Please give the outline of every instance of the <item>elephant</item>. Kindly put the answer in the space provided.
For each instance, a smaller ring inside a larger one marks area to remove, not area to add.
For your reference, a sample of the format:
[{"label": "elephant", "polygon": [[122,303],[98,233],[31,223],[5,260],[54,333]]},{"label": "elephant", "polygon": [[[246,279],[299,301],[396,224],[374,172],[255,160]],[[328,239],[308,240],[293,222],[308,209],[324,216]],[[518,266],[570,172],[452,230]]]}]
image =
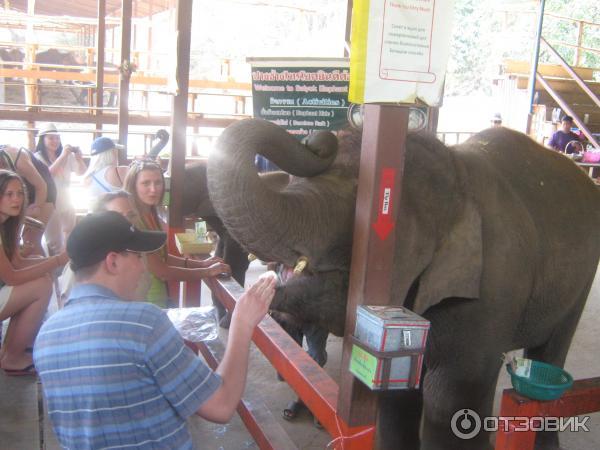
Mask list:
[{"label": "elephant", "polygon": [[[222,258],[231,268],[233,278],[243,287],[245,282],[245,275],[249,265],[248,253],[231,237],[218,216],[215,212],[208,194],[206,168],[206,162],[195,162],[186,165],[184,178],[185,182],[182,204],[182,211],[184,216],[193,215],[200,217],[205,220],[209,227],[216,232],[219,238],[215,255]],[[288,183],[288,174],[278,173],[271,173],[264,176],[268,184],[275,189],[280,189]],[[159,141],[151,152],[157,156],[161,149],[160,143],[168,141],[168,135],[156,133]],[[213,297],[213,303],[218,310],[220,319],[225,317],[225,308]],[[227,322],[222,322],[223,326],[227,326]]]},{"label": "elephant", "polygon": [[[483,431],[471,440],[458,439],[451,431],[451,419],[456,411],[469,408],[483,417],[492,415],[493,400],[503,353],[524,348],[526,357],[562,367],[598,265],[600,250],[600,192],[588,176],[566,157],[541,146],[522,133],[505,128],[484,129],[460,145],[449,147],[428,133],[408,133],[391,272],[391,297],[395,305],[402,305],[431,321],[431,328],[425,351],[423,377],[420,390],[388,391],[380,395],[377,423],[377,449],[490,449],[489,435]],[[312,135],[302,144],[276,124],[256,119],[248,119],[228,126],[218,139],[208,162],[208,187],[212,205],[233,239],[260,258],[293,266],[300,258],[308,262],[304,273],[277,287],[271,307],[305,321],[321,324],[338,336],[353,330],[344,330],[361,142],[360,132],[342,131],[337,137],[327,131]],[[294,176],[288,186],[278,192],[266,187],[257,175],[252,161],[258,152]],[[539,434],[538,440],[557,446],[558,436]]]}]

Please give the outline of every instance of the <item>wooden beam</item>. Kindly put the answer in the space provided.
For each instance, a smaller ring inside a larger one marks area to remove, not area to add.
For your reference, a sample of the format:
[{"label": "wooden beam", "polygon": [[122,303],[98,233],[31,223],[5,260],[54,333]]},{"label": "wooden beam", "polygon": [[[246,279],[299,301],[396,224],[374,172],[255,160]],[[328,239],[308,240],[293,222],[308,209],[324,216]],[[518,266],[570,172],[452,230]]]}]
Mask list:
[{"label": "wooden beam", "polygon": [[188,104],[190,51],[192,14],[192,0],[178,0],[176,10],[176,31],[177,35],[176,62],[176,76],[177,90],[173,100],[173,113],[171,127],[171,141],[172,145],[170,169],[171,176],[169,212],[169,226],[176,229],[182,228],[183,224],[183,188],[186,151],[187,108]]},{"label": "wooden beam", "polygon": [[[523,75],[529,77],[530,69],[530,62],[513,60],[504,60],[502,64],[502,70],[504,74],[508,74]],[[542,74],[544,77],[571,78],[565,69],[560,64],[538,64],[538,72]],[[585,80],[593,80],[594,69],[581,67],[572,67],[578,75]]]},{"label": "wooden beam", "polygon": [[[132,71],[130,56],[131,26],[132,8],[132,0],[122,0],[121,35],[121,54],[119,93],[119,107],[118,120],[119,142],[126,147],[127,143],[128,119],[128,113],[129,82]],[[125,165],[126,161],[126,149],[119,150],[119,165]]]},{"label": "wooden beam", "polygon": [[[499,417],[506,418],[513,418],[513,420],[506,419],[501,424],[496,435],[495,450],[533,450],[536,434],[524,420],[533,417],[572,417],[600,411],[600,378],[591,378],[575,381],[573,387],[557,400],[547,401],[538,401],[522,396],[512,389],[503,390]],[[540,426],[539,422],[535,425]]]},{"label": "wooden beam", "polygon": [[[18,111],[0,110],[0,120],[23,121],[33,122],[38,121],[50,121],[59,123],[63,122],[84,123],[94,123],[94,116],[87,113],[58,111],[28,111],[24,110]],[[201,113],[188,115],[188,126],[205,127],[224,128],[233,123],[248,117],[244,116],[237,118],[228,117],[218,118],[205,117]],[[170,126],[172,119],[168,116],[129,115],[129,121],[131,125],[164,126]],[[113,113],[105,113],[102,117],[102,124],[118,124],[118,116]]]},{"label": "wooden beam", "polygon": [[[95,106],[101,109],[104,105],[103,99],[104,85],[104,67],[105,57],[106,9],[106,0],[98,0],[98,15],[97,36],[96,59],[96,87]],[[96,129],[102,129],[102,110],[96,110]]]},{"label": "wooden beam", "polygon": [[[93,83],[96,79],[95,73],[85,73],[74,71],[66,72],[66,71],[14,69],[0,68],[0,77],[9,78],[25,78],[88,82]],[[251,91],[251,84],[247,83],[227,81],[197,80],[190,80],[189,85],[191,87],[202,89]],[[130,78],[130,84],[155,85],[165,86],[168,82],[167,77],[147,76],[141,74],[132,74]],[[103,79],[105,83],[113,83],[115,84],[119,82],[119,75],[115,74],[105,73]],[[64,70],[65,66],[55,66]],[[239,95],[239,93],[231,93],[228,95]]]},{"label": "wooden beam", "polygon": [[349,372],[352,347],[351,336],[355,328],[357,307],[362,304],[375,305],[388,305],[392,303],[391,294],[391,275],[396,230],[394,226],[385,236],[377,232],[374,224],[378,223],[382,213],[384,187],[388,189],[389,201],[387,214],[393,226],[399,205],[403,169],[406,134],[408,129],[408,107],[388,106],[364,104],[365,115],[355,219],[352,257],[345,334],[341,368],[340,392],[337,405],[338,413],[350,427],[376,423],[377,396]]}]

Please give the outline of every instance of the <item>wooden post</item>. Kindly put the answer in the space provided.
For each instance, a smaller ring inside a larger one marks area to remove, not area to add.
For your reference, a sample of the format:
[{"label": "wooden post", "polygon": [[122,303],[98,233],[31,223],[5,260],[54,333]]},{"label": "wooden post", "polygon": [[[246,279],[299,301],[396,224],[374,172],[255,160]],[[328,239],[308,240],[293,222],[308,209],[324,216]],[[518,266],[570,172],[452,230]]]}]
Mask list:
[{"label": "wooden post", "polygon": [[[127,146],[128,121],[128,109],[129,83],[132,71],[130,59],[131,26],[132,10],[132,0],[122,0],[121,32],[120,73],[118,120],[118,134],[120,144]],[[127,159],[126,150],[119,150],[119,165],[127,165]]]},{"label": "wooden post", "polygon": [[[28,17],[26,27],[26,40],[27,44],[25,48],[24,61],[22,68],[28,70],[34,68],[37,70],[37,66],[31,66],[35,62],[35,58],[37,46],[35,44],[31,44],[34,38],[33,22],[31,20],[35,10],[35,1],[31,0],[27,1]],[[24,80],[24,89],[25,103],[28,111],[37,111],[39,107],[27,106],[30,105],[38,104],[38,79],[26,78]],[[33,149],[35,148],[35,138],[33,133],[29,132],[28,135],[28,148]],[[27,121],[27,127],[31,129],[35,127],[35,123],[32,121]]]},{"label": "wooden post", "polygon": [[581,47],[583,39],[584,27],[584,22],[582,21],[577,21],[577,40],[576,45],[578,46],[575,48],[574,57],[574,67],[578,67],[580,65],[581,53]]},{"label": "wooden post", "polygon": [[[104,80],[105,45],[106,41],[105,37],[106,29],[105,17],[106,15],[106,0],[98,0],[98,19],[97,32],[96,55],[96,92],[95,105],[97,109],[95,111],[95,126],[96,130],[102,130],[102,116],[103,112],[100,108],[104,106],[103,102]],[[94,133],[94,138],[98,137],[99,133]]]},{"label": "wooden post", "polygon": [[177,47],[177,70],[176,74],[177,86],[177,92],[173,99],[173,113],[171,127],[172,144],[171,161],[171,179],[169,213],[169,221],[170,227],[179,228],[183,227],[182,199],[186,151],[187,108],[188,104],[189,67],[192,17],[192,0],[178,0],[176,9]]},{"label": "wooden post", "polygon": [[545,0],[541,0],[538,8],[537,25],[536,38],[534,42],[534,50],[532,58],[531,68],[528,83],[529,108],[526,126],[526,134],[530,136],[534,109],[534,99],[535,93],[536,77],[539,59],[540,47],[540,43],[542,35],[545,6]]},{"label": "wooden post", "polygon": [[408,107],[368,105],[364,105],[364,120],[360,169],[356,208],[353,247],[346,324],[341,370],[340,392],[338,400],[338,413],[350,427],[375,423],[377,407],[377,396],[350,373],[349,368],[352,345],[351,339],[355,326],[357,306],[362,304],[375,305],[387,305],[391,303],[391,275],[396,230],[395,221],[400,198],[406,136],[408,128]]}]

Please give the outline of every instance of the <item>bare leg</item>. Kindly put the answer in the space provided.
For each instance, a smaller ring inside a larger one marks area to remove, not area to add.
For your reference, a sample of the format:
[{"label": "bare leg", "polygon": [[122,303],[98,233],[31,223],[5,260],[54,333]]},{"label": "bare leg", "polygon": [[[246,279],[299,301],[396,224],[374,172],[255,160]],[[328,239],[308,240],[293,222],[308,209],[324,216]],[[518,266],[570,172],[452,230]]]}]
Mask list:
[{"label": "bare leg", "polygon": [[7,304],[0,314],[0,320],[10,317],[11,318],[3,346],[3,353],[0,365],[3,369],[21,369],[32,364],[32,355],[26,350],[32,346],[41,325],[43,317],[46,311],[51,293],[52,283],[50,277],[43,277],[14,287]]}]

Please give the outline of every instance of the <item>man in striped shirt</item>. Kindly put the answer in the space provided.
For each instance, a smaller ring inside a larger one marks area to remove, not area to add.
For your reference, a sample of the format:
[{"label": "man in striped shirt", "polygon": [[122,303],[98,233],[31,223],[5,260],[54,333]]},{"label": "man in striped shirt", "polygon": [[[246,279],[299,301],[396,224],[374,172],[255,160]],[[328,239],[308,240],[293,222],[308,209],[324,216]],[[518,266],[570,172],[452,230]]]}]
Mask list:
[{"label": "man in striped shirt", "polygon": [[34,361],[41,380],[54,430],[62,446],[68,449],[192,449],[192,444],[185,420],[194,413],[212,421],[223,423],[230,419],[241,397],[245,383],[250,339],[254,328],[266,314],[274,293],[275,281],[273,277],[260,278],[238,301],[232,319],[227,348],[222,362],[214,373],[186,346],[162,310],[151,304],[132,301],[136,285],[145,268],[140,253],[154,251],[164,245],[165,233],[137,230],[120,214],[110,211],[86,216],[73,230],[66,245],[77,282],[64,308],[52,316],[40,330],[34,348]]}]

